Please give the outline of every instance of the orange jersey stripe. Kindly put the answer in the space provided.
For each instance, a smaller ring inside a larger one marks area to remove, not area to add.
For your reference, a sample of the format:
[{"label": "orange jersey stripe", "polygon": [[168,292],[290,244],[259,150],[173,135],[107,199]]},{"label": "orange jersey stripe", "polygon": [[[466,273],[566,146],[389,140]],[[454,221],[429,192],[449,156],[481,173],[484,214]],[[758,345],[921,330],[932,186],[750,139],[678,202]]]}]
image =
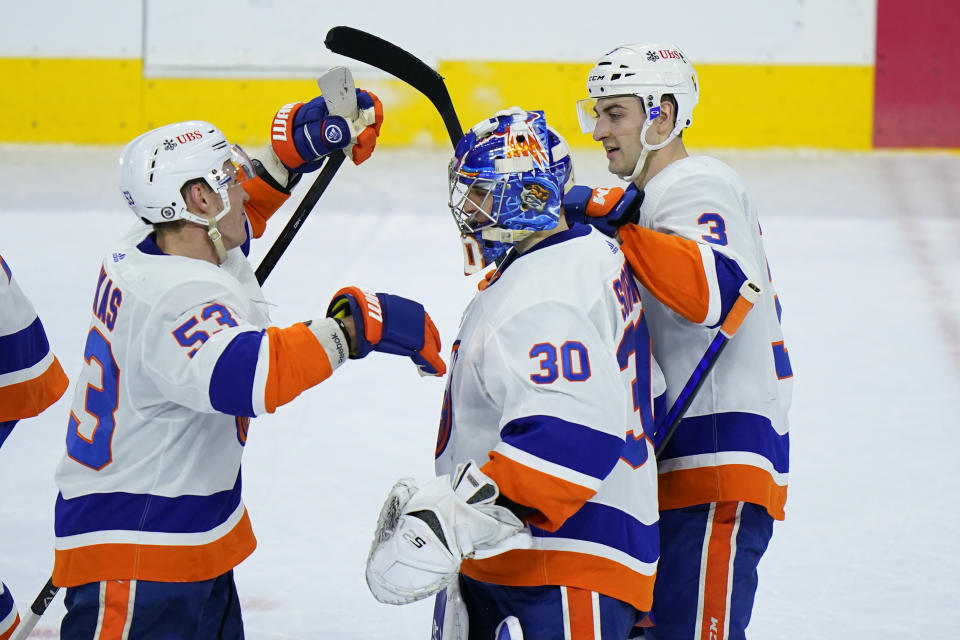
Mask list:
[{"label": "orange jersey stripe", "polygon": [[567,551],[536,550],[531,549],[510,551],[482,560],[464,560],[461,566],[461,573],[477,580],[509,586],[528,586],[561,585],[594,591],[628,603],[642,611],[649,611],[652,604],[655,575],[647,576],[636,572],[616,562],[599,556]]},{"label": "orange jersey stripe", "polygon": [[757,467],[739,464],[719,465],[721,466],[678,470],[660,474],[658,478],[660,510],[678,509],[698,504],[727,501],[746,502],[764,506],[773,519],[784,520],[784,508],[787,496],[787,487],[776,484],[768,472]]},{"label": "orange jersey stripe", "polygon": [[516,503],[535,509],[539,512],[526,518],[529,523],[548,531],[555,531],[588,500],[596,493],[595,491],[523,465],[495,451],[490,451],[490,460],[480,469],[496,482],[502,494]]},{"label": "orange jersey stripe", "polygon": [[20,622],[20,619],[17,613],[13,622],[12,626],[5,631],[0,634],[0,640],[9,640],[13,634],[16,630]]},{"label": "orange jersey stripe", "polygon": [[267,222],[272,216],[289,198],[290,194],[284,193],[273,188],[260,177],[256,177],[243,183],[243,188],[251,198],[244,206],[254,237],[258,238],[262,236],[265,230]]},{"label": "orange jersey stripe", "polygon": [[590,591],[567,586],[566,590],[569,620],[570,640],[595,640],[592,595]]},{"label": "orange jersey stripe", "polygon": [[699,324],[705,320],[709,311],[709,288],[699,248],[696,242],[688,239],[651,230],[629,223],[618,230],[623,243],[621,247],[635,276],[648,291],[661,302],[690,321]]},{"label": "orange jersey stripe", "polygon": [[127,580],[112,580],[103,582],[104,590],[103,599],[101,604],[102,614],[102,622],[99,633],[94,640],[123,640],[128,614],[128,607],[132,605],[130,601],[131,589],[131,582]]},{"label": "orange jersey stripe", "polygon": [[35,378],[0,388],[0,421],[16,420],[34,417],[56,402],[64,393],[68,387],[69,381],[58,360],[54,357],[49,367],[41,374]]},{"label": "orange jersey stripe", "polygon": [[707,554],[704,567],[700,568],[704,575],[703,580],[702,607],[700,640],[714,640],[725,637],[724,631],[728,612],[728,594],[731,587],[729,583],[735,522],[739,506],[738,502],[723,502],[714,505],[711,510],[709,537],[707,541]]},{"label": "orange jersey stripe", "polygon": [[107,580],[126,580],[131,579],[167,582],[186,582],[212,579],[233,568],[254,551],[256,544],[247,512],[230,532],[212,543],[193,546],[118,544],[101,544],[65,550],[56,550],[53,577],[54,585],[68,587]]},{"label": "orange jersey stripe", "polygon": [[302,323],[297,323],[283,330],[272,326],[266,330],[269,340],[270,358],[265,396],[265,405],[268,412],[272,413],[279,406],[291,401],[302,392],[331,376],[333,371],[326,352],[308,327]]}]

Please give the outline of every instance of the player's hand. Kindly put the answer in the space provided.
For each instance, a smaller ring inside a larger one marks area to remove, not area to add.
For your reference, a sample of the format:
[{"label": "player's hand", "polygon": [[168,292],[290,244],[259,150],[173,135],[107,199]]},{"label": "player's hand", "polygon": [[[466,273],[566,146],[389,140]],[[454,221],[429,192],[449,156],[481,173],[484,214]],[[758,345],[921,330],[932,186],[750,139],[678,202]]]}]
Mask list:
[{"label": "player's hand", "polygon": [[589,224],[608,236],[613,237],[621,226],[630,223],[636,224],[639,220],[640,208],[644,198],[644,192],[638,189],[635,184],[630,184],[625,190],[619,187],[594,189],[586,186],[574,185],[563,198],[563,207],[568,224],[576,223]]},{"label": "player's hand", "polygon": [[327,310],[327,316],[343,320],[350,316],[355,324],[356,338],[351,345],[350,358],[361,359],[371,351],[377,351],[410,357],[422,375],[443,376],[447,368],[439,353],[441,345],[438,330],[420,303],[398,296],[382,293],[375,293],[355,287],[345,287],[335,294]]},{"label": "player's hand", "polygon": [[357,165],[369,158],[374,149],[383,119],[382,105],[376,95],[361,89],[357,89],[358,116],[352,120],[330,114],[322,95],[304,103],[294,103],[282,106],[273,118],[271,139],[274,151],[283,164],[292,172],[309,172],[319,168],[325,155],[337,150],[343,150]]}]

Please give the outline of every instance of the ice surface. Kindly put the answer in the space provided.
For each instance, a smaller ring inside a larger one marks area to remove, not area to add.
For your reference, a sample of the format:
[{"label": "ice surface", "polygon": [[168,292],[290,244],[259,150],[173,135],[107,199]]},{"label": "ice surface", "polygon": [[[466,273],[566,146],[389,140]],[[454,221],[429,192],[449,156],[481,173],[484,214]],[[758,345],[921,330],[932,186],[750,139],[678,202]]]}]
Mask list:
[{"label": "ice surface", "polygon": [[[760,585],[749,636],[756,638],[955,638],[949,618],[960,596],[960,427],[955,414],[960,392],[960,156],[945,154],[828,154],[771,152],[716,154],[740,171],[758,203],[774,281],[784,307],[783,324],[796,378],[792,425],[792,469],[786,522],[776,524],[772,545],[760,565]],[[363,361],[349,363],[331,379],[271,415],[253,421],[244,462],[244,492],[260,547],[236,572],[249,639],[402,638],[428,638],[431,602],[398,607],[376,604],[363,583],[363,567],[380,503],[394,480],[401,476],[430,477],[443,380],[419,378],[410,362],[375,353]],[[264,287],[279,326],[319,315],[338,286],[355,283],[423,300],[449,347],[475,282],[462,276],[458,237],[446,207],[446,155],[442,152],[379,152],[360,168],[346,163]],[[133,219],[115,188],[116,148],[2,146],[0,150],[0,250],[41,315],[55,350],[72,380],[77,374],[101,255]],[[0,452],[0,573],[25,611],[52,568],[53,471],[61,455],[71,392],[39,418],[20,423]],[[576,154],[579,182],[612,185],[599,154]],[[32,636],[54,638],[63,610],[60,595]],[[253,250],[256,264],[286,220],[279,218]]]}]

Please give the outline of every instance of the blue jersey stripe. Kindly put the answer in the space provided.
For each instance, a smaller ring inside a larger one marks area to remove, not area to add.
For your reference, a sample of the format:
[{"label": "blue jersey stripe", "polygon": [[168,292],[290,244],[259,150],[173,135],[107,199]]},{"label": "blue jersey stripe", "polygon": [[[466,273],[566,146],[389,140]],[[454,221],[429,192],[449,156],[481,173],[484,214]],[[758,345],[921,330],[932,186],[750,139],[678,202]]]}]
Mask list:
[{"label": "blue jersey stripe", "polygon": [[713,327],[719,326],[739,296],[740,287],[746,280],[746,276],[736,261],[716,251],[712,251],[715,259],[715,266],[721,297],[721,311],[720,320]]},{"label": "blue jersey stripe", "polygon": [[263,331],[247,331],[235,336],[219,357],[210,380],[209,395],[212,407],[220,412],[230,415],[252,417],[256,416],[253,407],[253,388]]},{"label": "blue jersey stripe", "polygon": [[545,415],[534,415],[509,421],[501,430],[501,438],[506,443],[539,458],[601,480],[607,476],[619,458],[624,446],[624,440],[589,427]]},{"label": "blue jersey stripe", "polygon": [[26,369],[35,365],[48,355],[49,349],[46,333],[38,316],[30,325],[19,331],[0,337],[0,374],[5,374]]},{"label": "blue jersey stripe", "polygon": [[71,499],[58,495],[55,510],[55,535],[61,537],[99,531],[114,530],[174,533],[200,533],[209,531],[221,524],[235,511],[241,500],[241,478],[239,473],[234,488],[207,496],[189,495],[174,497],[166,497],[149,494],[135,494],[122,492],[90,494]]},{"label": "blue jersey stripe", "polygon": [[531,526],[531,532],[535,537],[575,539],[598,543],[618,550],[640,561],[647,563],[656,562],[659,556],[659,533],[657,524],[646,525],[621,510],[599,503],[587,502],[556,531],[551,532]]},{"label": "blue jersey stripe", "polygon": [[3,586],[2,593],[0,593],[0,623],[8,616],[9,616],[14,609],[15,605],[12,595],[8,587],[4,583]]},{"label": "blue jersey stripe", "polygon": [[682,419],[673,437],[663,452],[662,460],[700,454],[714,453],[720,451],[745,451],[759,454],[770,460],[777,473],[787,473],[789,469],[789,434],[778,435],[769,419],[759,415],[735,412],[730,412]]},{"label": "blue jersey stripe", "polygon": [[0,422],[0,445],[1,447],[8,436],[9,436],[12,431],[18,420],[12,420],[10,421],[6,421]]},{"label": "blue jersey stripe", "polygon": [[153,255],[167,255],[159,247],[156,243],[155,233],[151,233],[142,240],[137,246],[140,251],[146,254]]}]

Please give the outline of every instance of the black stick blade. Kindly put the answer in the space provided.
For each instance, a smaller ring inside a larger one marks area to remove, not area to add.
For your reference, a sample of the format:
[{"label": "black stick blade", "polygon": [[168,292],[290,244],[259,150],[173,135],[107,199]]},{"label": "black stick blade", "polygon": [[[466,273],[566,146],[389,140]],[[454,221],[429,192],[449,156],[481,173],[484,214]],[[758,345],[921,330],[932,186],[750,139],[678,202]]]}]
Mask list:
[{"label": "black stick blade", "polygon": [[348,26],[339,26],[329,29],[325,39],[325,45],[329,50],[381,69],[410,85],[426,96],[440,113],[453,146],[462,138],[463,132],[448,91],[442,77],[431,67],[405,50],[387,41],[366,32]]}]

